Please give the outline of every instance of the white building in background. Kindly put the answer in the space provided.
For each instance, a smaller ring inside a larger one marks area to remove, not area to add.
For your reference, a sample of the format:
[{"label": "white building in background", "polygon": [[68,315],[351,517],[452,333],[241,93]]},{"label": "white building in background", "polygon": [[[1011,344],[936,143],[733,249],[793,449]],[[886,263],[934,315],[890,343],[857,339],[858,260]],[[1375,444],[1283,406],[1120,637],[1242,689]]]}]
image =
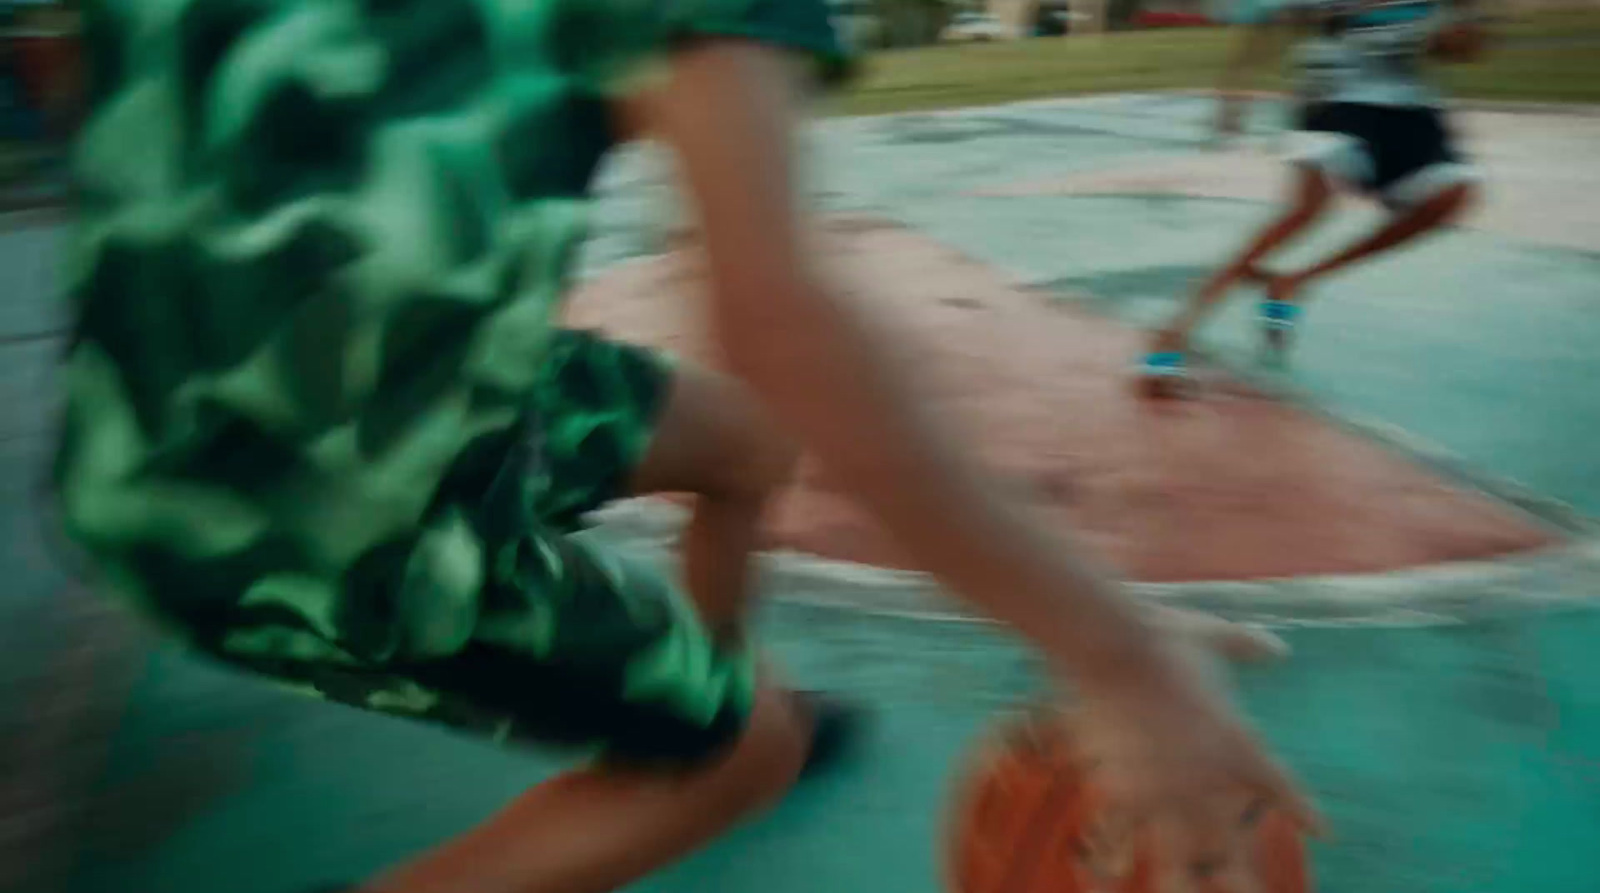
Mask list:
[{"label": "white building in background", "polygon": [[[1039,0],[986,0],[987,11],[1006,24],[1026,34],[1033,25],[1033,18]],[[1092,32],[1104,30],[1107,0],[1071,0],[1070,10],[1075,19],[1071,25],[1075,33]]]},{"label": "white building in background", "polygon": [[830,16],[835,30],[843,41],[853,48],[875,48],[881,44],[884,24],[878,12],[875,0],[829,0]]}]

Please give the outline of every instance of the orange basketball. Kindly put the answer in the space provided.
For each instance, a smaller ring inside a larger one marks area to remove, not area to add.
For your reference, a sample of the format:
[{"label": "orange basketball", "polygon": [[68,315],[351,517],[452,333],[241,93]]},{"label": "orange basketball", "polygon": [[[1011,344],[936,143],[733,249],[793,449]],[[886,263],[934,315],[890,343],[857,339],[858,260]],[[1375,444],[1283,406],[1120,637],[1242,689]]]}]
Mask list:
[{"label": "orange basketball", "polygon": [[[1095,786],[1093,764],[1075,750],[1067,721],[1058,714],[1039,712],[1007,725],[976,755],[958,789],[947,848],[950,893],[1157,893],[1158,868],[1140,828],[1116,826]],[[1283,815],[1268,811],[1240,819],[1238,864],[1255,866],[1256,893],[1309,893],[1311,887],[1304,848],[1299,832]],[[1195,883],[1194,890],[1205,893],[1221,889],[1222,878]]]}]

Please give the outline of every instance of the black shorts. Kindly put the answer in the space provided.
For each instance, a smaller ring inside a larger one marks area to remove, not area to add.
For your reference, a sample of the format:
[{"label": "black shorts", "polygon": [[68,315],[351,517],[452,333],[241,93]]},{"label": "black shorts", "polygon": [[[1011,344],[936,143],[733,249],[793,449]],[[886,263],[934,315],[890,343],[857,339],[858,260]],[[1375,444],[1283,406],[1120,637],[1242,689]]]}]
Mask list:
[{"label": "black shorts", "polygon": [[[476,597],[457,605],[433,591],[404,595],[405,566],[362,565],[361,576],[378,595],[348,604],[368,606],[379,620],[402,617],[408,628],[440,628],[442,616],[461,626],[459,643],[439,654],[355,658],[306,636],[233,627],[211,635],[188,631],[195,644],[226,663],[282,680],[303,693],[378,712],[454,727],[511,744],[552,746],[627,765],[680,767],[718,756],[740,736],[752,707],[755,688],[755,654],[748,646],[718,641],[683,592],[656,569],[577,535],[584,514],[626,494],[628,478],[642,460],[670,392],[674,372],[669,359],[649,349],[605,340],[585,331],[556,331],[531,406],[538,434],[519,444],[485,494],[474,532],[506,527],[483,541],[495,543],[494,553],[479,556],[484,580]],[[184,630],[188,618],[172,610],[160,617],[166,626]]]},{"label": "black shorts", "polygon": [[1298,130],[1317,139],[1306,140],[1306,147],[1296,154],[1295,162],[1314,166],[1354,190],[1373,195],[1392,207],[1411,206],[1444,186],[1475,178],[1475,173],[1455,147],[1441,111],[1427,106],[1394,106],[1338,102],[1311,103],[1302,110]]}]

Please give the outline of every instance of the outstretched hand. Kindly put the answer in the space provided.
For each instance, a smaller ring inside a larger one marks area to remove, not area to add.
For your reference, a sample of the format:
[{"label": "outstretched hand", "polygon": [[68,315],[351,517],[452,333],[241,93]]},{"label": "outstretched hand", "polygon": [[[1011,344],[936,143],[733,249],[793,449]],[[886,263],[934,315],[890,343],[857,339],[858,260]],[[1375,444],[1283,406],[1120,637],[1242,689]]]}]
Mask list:
[{"label": "outstretched hand", "polygon": [[1185,891],[1229,889],[1233,893],[1256,889],[1240,838],[1249,824],[1244,818],[1263,809],[1278,809],[1305,832],[1320,833],[1323,820],[1289,773],[1266,752],[1226,698],[1213,652],[1244,660],[1283,655],[1287,647],[1271,633],[1186,611],[1157,608],[1154,625],[1168,633],[1165,650],[1156,667],[1134,672],[1120,684],[1085,690],[1076,738],[1102,774],[1116,814],[1146,826],[1158,851],[1156,863],[1172,874],[1163,889]]}]

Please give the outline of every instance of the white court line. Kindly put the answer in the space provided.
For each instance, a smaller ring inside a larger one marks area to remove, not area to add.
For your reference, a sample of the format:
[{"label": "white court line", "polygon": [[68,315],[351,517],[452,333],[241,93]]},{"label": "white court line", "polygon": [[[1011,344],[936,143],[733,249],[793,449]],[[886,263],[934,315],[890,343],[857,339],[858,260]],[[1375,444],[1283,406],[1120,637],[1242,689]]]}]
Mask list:
[{"label": "white court line", "polygon": [[[1457,624],[1512,612],[1592,607],[1600,593],[1600,538],[1591,537],[1545,549],[1486,560],[1449,563],[1375,574],[1313,576],[1271,580],[1132,584],[1135,591],[1154,600],[1208,611],[1231,619],[1283,627],[1388,626],[1435,626]],[[945,595],[929,575],[829,559],[793,552],[772,552],[761,557],[761,586],[774,600],[864,614],[961,623],[987,623]],[[679,507],[638,499],[608,508],[595,517],[600,523],[588,535],[659,561],[670,561],[671,549],[687,513]]]}]

